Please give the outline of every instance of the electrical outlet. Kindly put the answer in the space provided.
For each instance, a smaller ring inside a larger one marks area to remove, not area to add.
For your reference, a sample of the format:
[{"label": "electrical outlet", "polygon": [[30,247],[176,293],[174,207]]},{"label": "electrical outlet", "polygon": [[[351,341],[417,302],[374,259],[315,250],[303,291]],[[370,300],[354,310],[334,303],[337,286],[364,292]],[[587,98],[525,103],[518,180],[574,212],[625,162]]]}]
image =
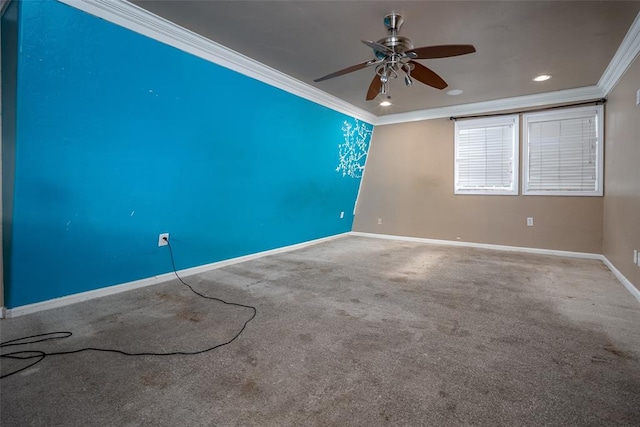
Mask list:
[{"label": "electrical outlet", "polygon": [[633,260],[634,264],[640,265],[638,259],[638,251],[634,249],[633,252]]},{"label": "electrical outlet", "polygon": [[640,106],[640,89],[638,89],[636,93],[636,105],[639,106]]},{"label": "electrical outlet", "polygon": [[344,217],[344,211],[341,211],[340,215],[340,219],[343,219]]},{"label": "electrical outlet", "polygon": [[533,217],[527,217],[527,226],[533,226],[534,224]]},{"label": "electrical outlet", "polygon": [[[169,233],[160,233],[158,239],[158,246],[164,246],[168,245],[169,237]],[[166,237],[166,241],[165,239]]]},{"label": "electrical outlet", "polygon": [[381,225],[382,223],[382,219],[380,218],[379,217],[377,221],[378,225]]}]

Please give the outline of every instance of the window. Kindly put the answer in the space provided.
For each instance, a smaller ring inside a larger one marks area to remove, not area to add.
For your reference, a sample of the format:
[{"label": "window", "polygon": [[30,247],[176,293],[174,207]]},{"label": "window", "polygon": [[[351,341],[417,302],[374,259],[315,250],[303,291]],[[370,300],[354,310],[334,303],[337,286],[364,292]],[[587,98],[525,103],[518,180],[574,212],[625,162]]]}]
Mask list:
[{"label": "window", "polygon": [[602,178],[603,168],[602,156],[603,148],[603,109],[601,105],[548,112],[525,114],[523,118],[524,133],[523,154],[523,195],[556,195],[601,196],[603,192]]},{"label": "window", "polygon": [[518,195],[518,115],[493,118],[488,118],[460,121],[455,123],[455,194],[477,194]]}]

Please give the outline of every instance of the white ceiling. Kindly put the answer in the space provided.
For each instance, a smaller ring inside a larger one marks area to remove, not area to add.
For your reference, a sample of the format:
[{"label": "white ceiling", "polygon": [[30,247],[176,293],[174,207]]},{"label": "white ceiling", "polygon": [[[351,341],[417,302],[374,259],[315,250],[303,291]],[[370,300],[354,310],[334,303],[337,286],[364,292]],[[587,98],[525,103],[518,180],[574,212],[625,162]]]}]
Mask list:
[{"label": "white ceiling", "polygon": [[[401,1],[211,1],[131,0],[134,4],[205,37],[378,116],[514,97],[596,85],[640,10],[640,1]],[[365,94],[375,70],[369,68],[315,84],[313,79],[372,58],[372,51],[361,43],[360,39],[377,40],[387,35],[381,19],[391,11],[402,13],[406,19],[400,34],[411,38],[415,47],[444,44],[473,44],[478,52],[465,56],[419,61],[443,77],[450,87],[442,91],[417,83],[407,88],[400,78],[391,83],[393,106],[385,108],[379,106],[377,101],[365,101]],[[552,79],[543,83],[534,83],[531,78],[542,73],[554,75]],[[446,95],[448,89],[462,89],[464,94],[455,97]]]}]

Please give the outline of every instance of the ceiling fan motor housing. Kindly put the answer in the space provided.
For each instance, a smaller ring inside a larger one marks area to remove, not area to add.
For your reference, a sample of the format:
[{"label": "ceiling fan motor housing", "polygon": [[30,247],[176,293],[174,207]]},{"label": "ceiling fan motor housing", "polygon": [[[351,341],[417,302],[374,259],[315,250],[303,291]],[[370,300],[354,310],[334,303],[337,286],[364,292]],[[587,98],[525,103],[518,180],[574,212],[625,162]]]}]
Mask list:
[{"label": "ceiling fan motor housing", "polygon": [[[391,49],[395,52],[401,54],[409,50],[413,49],[413,45],[412,41],[408,38],[403,36],[391,35],[392,36],[384,37],[376,42],[387,47]],[[384,59],[387,55],[383,52],[375,51],[375,55],[380,59]]]},{"label": "ceiling fan motor housing", "polygon": [[[387,15],[386,15],[383,22],[388,31],[389,36],[379,39],[377,43],[387,47],[397,53],[402,54],[406,51],[413,49],[413,43],[409,38],[397,35],[404,22],[404,18],[398,13],[392,13]],[[378,51],[374,49],[375,56],[379,59],[383,59],[388,55],[383,52]]]}]

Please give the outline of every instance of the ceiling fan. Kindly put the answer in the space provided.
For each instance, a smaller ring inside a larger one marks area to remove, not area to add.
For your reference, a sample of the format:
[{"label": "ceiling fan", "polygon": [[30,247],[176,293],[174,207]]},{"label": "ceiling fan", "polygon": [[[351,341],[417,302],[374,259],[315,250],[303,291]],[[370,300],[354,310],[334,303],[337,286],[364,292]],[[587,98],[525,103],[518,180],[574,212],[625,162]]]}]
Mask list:
[{"label": "ceiling fan", "polygon": [[400,72],[404,72],[404,81],[407,86],[411,86],[414,79],[429,86],[442,90],[448,86],[440,76],[430,69],[414,60],[419,59],[429,59],[450,57],[468,54],[477,51],[473,45],[438,45],[414,48],[412,42],[409,38],[397,35],[405,19],[398,13],[390,13],[384,17],[384,24],[388,31],[389,35],[375,42],[362,40],[364,44],[373,49],[375,58],[370,60],[335,72],[314,80],[315,83],[353,72],[365,68],[375,66],[375,75],[367,91],[366,100],[373,100],[380,93],[389,95],[389,81],[399,77]]}]

